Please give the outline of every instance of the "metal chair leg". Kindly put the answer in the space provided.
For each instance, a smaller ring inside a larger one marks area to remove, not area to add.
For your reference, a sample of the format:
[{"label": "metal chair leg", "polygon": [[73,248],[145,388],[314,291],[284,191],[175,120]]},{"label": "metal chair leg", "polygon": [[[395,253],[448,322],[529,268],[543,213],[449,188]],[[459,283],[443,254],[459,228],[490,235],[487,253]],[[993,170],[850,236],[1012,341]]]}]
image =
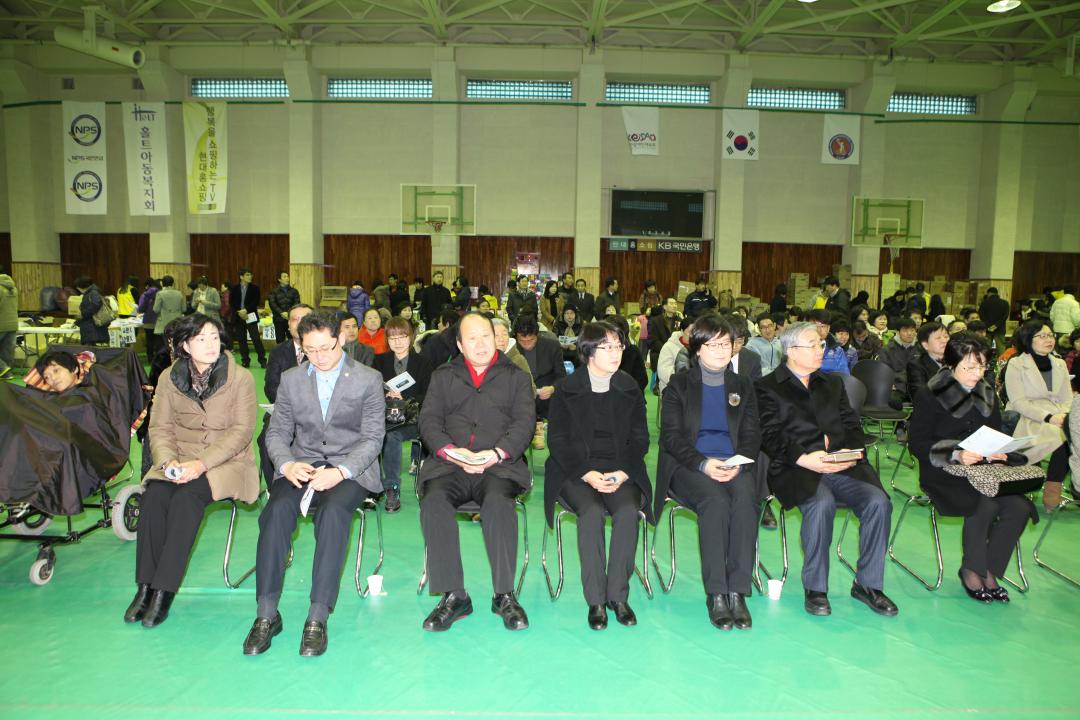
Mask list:
[{"label": "metal chair leg", "polygon": [[[359,509],[360,515],[360,522],[354,579],[357,592],[361,598],[367,598],[369,594],[369,588],[361,582],[361,570],[366,524],[366,509],[362,507]],[[381,516],[378,505],[376,502],[372,508],[375,514],[379,552],[378,560],[372,574],[378,575],[384,560],[384,549]]]},{"label": "metal chair leg", "polygon": [[556,538],[556,548],[558,571],[558,582],[556,587],[552,586],[547,565],[546,550],[548,534],[545,528],[542,544],[542,552],[541,561],[546,583],[548,588],[550,598],[553,602],[560,597],[564,581],[564,570],[561,520],[567,511],[560,509],[556,515],[554,531]]},{"label": "metal chair leg", "polygon": [[1028,592],[1030,588],[1024,569],[1022,556],[1021,544],[1018,538],[1015,552],[1018,576],[1021,579],[1019,583],[1011,579],[1007,575],[1003,575],[1001,579],[1006,582],[1019,592],[1023,594]]},{"label": "metal chair leg", "polygon": [[649,542],[647,528],[647,519],[643,511],[639,511],[639,522],[641,530],[642,542],[642,562],[640,570],[635,563],[634,571],[642,585],[649,600],[655,596],[648,576]]},{"label": "metal chair leg", "polygon": [[519,498],[514,501],[520,509],[522,514],[522,534],[523,562],[518,582],[516,586],[515,596],[519,598],[522,589],[530,557],[528,539],[527,509],[523,500]]},{"label": "metal chair leg", "polygon": [[[789,572],[789,563],[786,530],[786,512],[781,504],[779,510],[779,525],[782,555],[782,573],[779,579],[782,583],[786,582]],[[760,574],[763,573],[767,579],[773,579],[773,575],[761,561],[759,544],[760,534],[759,530],[759,536],[755,538],[755,553],[754,568],[752,576],[752,582],[759,592],[764,592]],[[758,529],[760,526],[766,509],[772,501],[777,499],[772,494],[763,500],[758,522]]]},{"label": "metal chair leg", "polygon": [[1050,513],[1046,521],[1046,525],[1043,531],[1035,545],[1033,551],[1033,557],[1037,565],[1047,570],[1075,586],[1080,588],[1080,581],[1058,569],[1040,558],[1039,552],[1044,541],[1048,535],[1051,528],[1058,517],[1070,505],[1077,506],[1076,500],[1065,498],[1054,511]]},{"label": "metal chair leg", "polygon": [[656,558],[656,536],[660,528],[660,518],[657,518],[657,523],[655,527],[653,546],[651,552],[651,560],[663,593],[669,593],[674,583],[676,572],[675,525],[675,512],[685,508],[668,499],[661,511],[661,518],[664,510],[670,506],[669,515],[670,571],[669,580],[665,583],[662,571]]},{"label": "metal chair leg", "polygon": [[424,557],[422,570],[417,589],[417,596],[422,594],[427,583],[428,575],[427,566],[428,554],[426,544],[424,550]]},{"label": "metal chair leg", "polygon": [[[891,560],[917,580],[928,590],[932,592],[937,590],[941,587],[944,574],[942,552],[936,511],[928,496],[913,495],[906,501],[897,520],[890,538],[887,552]],[[937,575],[936,582],[932,585],[910,567],[898,559],[894,551],[894,546],[901,527],[908,511],[913,504],[929,507],[930,515],[937,565]]]},{"label": "metal chair leg", "polygon": [[908,498],[912,497],[913,493],[909,493],[899,488],[895,482],[896,476],[899,469],[903,464],[903,459],[905,455],[910,455],[910,453],[907,445],[904,445],[900,455],[895,464],[889,481],[892,491],[905,497]]},{"label": "metal chair leg", "polygon": [[848,507],[837,543],[836,548],[837,557],[841,564],[854,575],[857,575],[857,571],[844,556],[842,550],[843,544],[850,521],[853,515],[853,511]]},{"label": "metal chair leg", "polygon": [[255,572],[256,567],[253,566],[234,582],[231,580],[229,568],[234,537],[238,508],[235,500],[230,500],[231,508],[230,518],[226,541],[225,552],[223,562],[223,576],[225,584],[231,589],[238,589],[244,580]]}]

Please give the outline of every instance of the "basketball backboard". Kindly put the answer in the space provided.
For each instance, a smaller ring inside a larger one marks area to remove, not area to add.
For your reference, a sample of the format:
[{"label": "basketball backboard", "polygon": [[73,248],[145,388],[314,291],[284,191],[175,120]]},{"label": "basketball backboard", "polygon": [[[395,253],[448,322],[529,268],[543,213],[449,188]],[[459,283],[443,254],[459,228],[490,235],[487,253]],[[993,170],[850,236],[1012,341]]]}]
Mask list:
[{"label": "basketball backboard", "polygon": [[401,184],[401,233],[406,235],[419,234],[475,235],[476,185],[437,185]]},{"label": "basketball backboard", "polygon": [[924,207],[924,200],[902,198],[896,199],[855,197],[853,203],[851,241],[852,246],[903,248],[922,248]]}]

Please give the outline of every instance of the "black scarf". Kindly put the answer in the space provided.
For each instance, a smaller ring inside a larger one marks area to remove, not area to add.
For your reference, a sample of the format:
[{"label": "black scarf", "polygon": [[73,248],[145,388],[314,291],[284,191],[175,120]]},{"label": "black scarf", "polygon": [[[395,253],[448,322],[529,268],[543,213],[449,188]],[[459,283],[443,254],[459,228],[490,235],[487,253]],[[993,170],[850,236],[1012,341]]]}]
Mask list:
[{"label": "black scarf", "polygon": [[170,377],[178,391],[194,400],[201,403],[211,396],[225,384],[228,374],[228,356],[223,351],[216,362],[203,373],[197,373],[190,358],[185,361],[181,359],[174,363],[170,372]]},{"label": "black scarf", "polygon": [[1033,352],[1029,353],[1038,369],[1042,374],[1051,370],[1051,359],[1050,355],[1043,355]]},{"label": "black scarf", "polygon": [[955,379],[950,368],[943,367],[928,381],[928,387],[941,406],[955,418],[961,418],[968,414],[973,406],[982,416],[987,418],[991,416],[996,399],[994,391],[986,381],[981,379],[975,387],[969,392]]}]

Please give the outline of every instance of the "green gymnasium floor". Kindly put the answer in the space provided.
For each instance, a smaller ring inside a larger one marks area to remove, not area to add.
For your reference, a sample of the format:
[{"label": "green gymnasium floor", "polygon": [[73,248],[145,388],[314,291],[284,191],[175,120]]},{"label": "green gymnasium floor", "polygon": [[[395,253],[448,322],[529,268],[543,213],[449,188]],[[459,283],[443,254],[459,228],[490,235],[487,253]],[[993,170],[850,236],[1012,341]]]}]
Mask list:
[{"label": "green gymnasium floor", "polygon": [[[749,601],[756,625],[748,632],[714,630],[706,620],[694,522],[678,520],[679,573],[672,593],[649,599],[633,579],[630,600],[640,621],[634,629],[612,624],[599,634],[586,628],[572,522],[565,523],[566,583],[561,600],[550,602],[540,565],[543,451],[534,458],[535,488],[529,503],[530,563],[521,600],[532,622],[527,632],[508,633],[488,610],[490,578],[478,525],[462,520],[461,535],[467,581],[476,611],[443,635],[421,631],[421,622],[437,600],[415,592],[423,555],[412,480],[406,480],[404,511],[384,518],[386,596],[360,600],[352,586],[352,556],[347,563],[339,603],[329,622],[329,652],[315,660],[298,657],[299,635],[306,612],[313,542],[310,521],[302,522],[281,608],[286,627],[265,656],[242,657],[241,644],[255,614],[254,577],[236,591],[223,587],[221,564],[229,512],[226,504],[214,506],[199,538],[183,588],[166,623],[152,631],[122,623],[121,616],[133,593],[134,547],[104,529],[77,545],[58,548],[54,578],[42,588],[27,581],[35,545],[0,542],[0,630],[5,646],[0,685],[0,718],[220,718],[276,716],[614,718],[766,717],[941,718],[980,714],[1001,717],[1078,717],[1080,701],[1072,673],[1080,659],[1080,591],[1034,565],[1029,553],[1043,525],[1028,529],[1023,539],[1030,594],[1013,593],[1012,604],[984,606],[965,597],[955,576],[960,554],[960,521],[942,521],[946,581],[939,592],[929,593],[891,562],[886,567],[886,590],[901,608],[899,618],[880,618],[848,596],[850,574],[836,562],[832,563],[832,617],[812,618],[802,610],[797,512],[788,514],[792,574],[779,602],[756,596]],[[1080,511],[1058,521],[1043,556],[1080,574]],[[926,510],[914,510],[897,549],[929,573],[933,563]],[[241,512],[234,563],[239,570],[254,564],[257,510]],[[762,557],[771,570],[780,564],[777,532],[762,531]],[[374,565],[374,523],[369,523],[364,574]],[[853,533],[846,546],[849,558],[858,554]],[[913,474],[903,471],[901,483],[910,488]],[[655,417],[655,397],[648,395],[650,419]]]}]

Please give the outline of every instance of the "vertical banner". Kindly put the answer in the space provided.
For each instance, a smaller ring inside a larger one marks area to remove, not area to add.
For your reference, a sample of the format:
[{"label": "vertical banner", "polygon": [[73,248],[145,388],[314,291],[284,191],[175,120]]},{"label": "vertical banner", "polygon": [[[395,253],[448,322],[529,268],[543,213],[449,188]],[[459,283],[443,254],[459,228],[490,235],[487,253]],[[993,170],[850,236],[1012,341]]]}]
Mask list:
[{"label": "vertical banner", "polygon": [[622,107],[622,114],[627,138],[632,155],[659,155],[659,108],[653,107]]},{"label": "vertical banner", "polygon": [[861,118],[857,116],[826,114],[824,118],[821,163],[859,165]]},{"label": "vertical banner", "polygon": [[106,140],[105,107],[104,102],[94,103],[66,102],[62,102],[64,162],[64,189],[66,213],[77,215],[103,215],[107,213]]},{"label": "vertical banner", "polygon": [[184,102],[183,111],[185,138],[188,206],[190,214],[224,214],[226,207],[227,171],[227,139],[226,102]]},{"label": "vertical banner", "polygon": [[139,103],[122,103],[124,141],[126,158],[129,211],[132,216],[149,215],[170,215],[170,207],[165,104],[161,102],[143,102]]},{"label": "vertical banner", "polygon": [[723,110],[723,139],[724,145],[723,158],[739,160],[756,160],[759,155],[759,112],[755,110]]}]

